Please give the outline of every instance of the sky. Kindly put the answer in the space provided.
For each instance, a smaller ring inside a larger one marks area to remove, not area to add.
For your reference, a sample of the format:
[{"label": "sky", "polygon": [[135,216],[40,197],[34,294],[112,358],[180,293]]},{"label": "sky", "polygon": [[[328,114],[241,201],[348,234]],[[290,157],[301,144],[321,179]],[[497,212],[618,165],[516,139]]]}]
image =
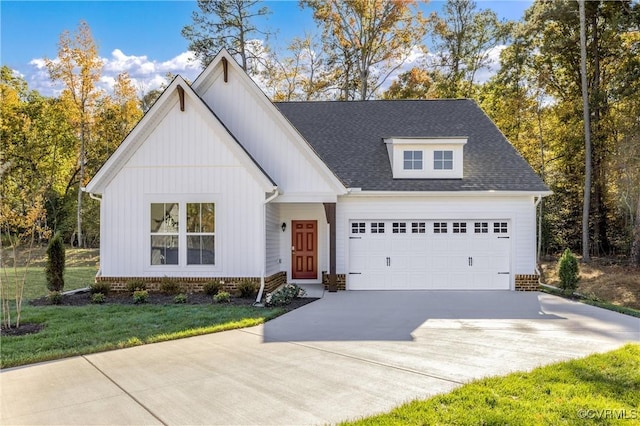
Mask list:
[{"label": "sky", "polygon": [[[61,86],[51,83],[44,65],[44,58],[54,59],[57,55],[57,43],[62,32],[67,30],[73,33],[82,19],[88,23],[104,64],[100,86],[107,91],[112,87],[115,77],[126,70],[142,94],[161,85],[165,80],[165,73],[179,74],[193,81],[201,71],[200,65],[188,50],[188,42],[181,34],[181,28],[192,23],[191,14],[198,9],[196,0],[97,1],[70,0],[66,1],[34,1],[0,0],[0,64],[10,67],[26,79],[30,89],[34,89],[47,96],[55,95]],[[295,36],[301,36],[306,32],[319,34],[321,30],[316,25],[309,10],[299,8],[297,0],[263,1],[272,12],[265,20],[257,23],[259,28],[264,27],[277,34],[269,43],[283,47]],[[500,18],[518,20],[531,4],[531,0],[514,0],[490,1],[476,0],[479,9],[493,9]],[[437,0],[421,6],[426,13],[439,10],[445,2]]]}]

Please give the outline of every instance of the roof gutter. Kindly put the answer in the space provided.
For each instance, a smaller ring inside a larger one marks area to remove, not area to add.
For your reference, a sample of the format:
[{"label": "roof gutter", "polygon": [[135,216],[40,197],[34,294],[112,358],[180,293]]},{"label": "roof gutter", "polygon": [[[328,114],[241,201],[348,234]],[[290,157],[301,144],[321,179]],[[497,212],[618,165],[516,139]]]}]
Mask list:
[{"label": "roof gutter", "polygon": [[261,238],[262,242],[262,246],[263,260],[262,270],[260,280],[260,287],[255,301],[253,306],[258,307],[264,307],[264,304],[261,303],[262,296],[264,291],[265,284],[266,266],[266,221],[266,208],[267,205],[281,194],[278,189],[277,186],[273,188],[273,194],[268,197],[263,203],[263,223],[262,232],[263,238]]},{"label": "roof gutter", "polygon": [[545,197],[551,195],[552,191],[547,191],[543,192],[537,191],[481,190],[455,191],[369,191],[358,188],[348,188],[348,196],[359,197],[369,197],[373,196],[380,197],[441,197],[445,196],[454,197],[459,197],[463,196],[472,197],[482,197],[493,196],[498,197],[521,196]]}]

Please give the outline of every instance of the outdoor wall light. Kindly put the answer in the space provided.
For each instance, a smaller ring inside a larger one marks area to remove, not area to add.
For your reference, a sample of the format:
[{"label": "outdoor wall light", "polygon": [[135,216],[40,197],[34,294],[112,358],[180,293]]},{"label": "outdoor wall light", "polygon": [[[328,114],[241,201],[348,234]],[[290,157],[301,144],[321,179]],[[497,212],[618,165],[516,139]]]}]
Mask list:
[{"label": "outdoor wall light", "polygon": [[286,224],[284,221],[281,226],[282,232],[285,232],[286,230],[287,225]]}]

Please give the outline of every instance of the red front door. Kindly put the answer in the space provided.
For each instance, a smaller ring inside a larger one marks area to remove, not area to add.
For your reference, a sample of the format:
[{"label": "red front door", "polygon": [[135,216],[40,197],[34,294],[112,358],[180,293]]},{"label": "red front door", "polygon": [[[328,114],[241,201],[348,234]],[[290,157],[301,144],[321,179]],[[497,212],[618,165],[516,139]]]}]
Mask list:
[{"label": "red front door", "polygon": [[317,221],[311,220],[309,221],[292,221],[292,279],[317,279]]}]

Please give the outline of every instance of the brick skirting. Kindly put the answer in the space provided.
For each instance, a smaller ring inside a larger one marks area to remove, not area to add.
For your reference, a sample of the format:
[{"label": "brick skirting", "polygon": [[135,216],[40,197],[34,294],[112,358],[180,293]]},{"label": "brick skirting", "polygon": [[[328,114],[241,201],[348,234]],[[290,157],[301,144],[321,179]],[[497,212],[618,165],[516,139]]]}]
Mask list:
[{"label": "brick skirting", "polygon": [[[255,283],[258,287],[260,283],[260,277],[169,277],[170,280],[178,282],[183,292],[190,293],[203,292],[205,283],[213,281],[222,283],[220,290],[235,294],[238,290],[238,285],[244,281],[249,281]],[[127,283],[134,281],[141,281],[145,283],[147,290],[154,291],[160,291],[160,286],[162,281],[168,279],[165,277],[96,277],[95,282],[101,282],[110,283],[111,290],[115,292],[122,292],[127,291]],[[281,285],[287,283],[287,276],[286,272],[279,272],[265,278],[265,286],[264,293],[271,292]]]},{"label": "brick skirting", "polygon": [[539,276],[535,274],[530,275],[515,275],[515,291],[539,291]]},{"label": "brick skirting", "polygon": [[[337,290],[346,290],[346,274],[336,274],[336,280]],[[329,280],[329,274],[323,271],[322,274],[322,283],[324,284],[325,290],[328,290]]]}]

